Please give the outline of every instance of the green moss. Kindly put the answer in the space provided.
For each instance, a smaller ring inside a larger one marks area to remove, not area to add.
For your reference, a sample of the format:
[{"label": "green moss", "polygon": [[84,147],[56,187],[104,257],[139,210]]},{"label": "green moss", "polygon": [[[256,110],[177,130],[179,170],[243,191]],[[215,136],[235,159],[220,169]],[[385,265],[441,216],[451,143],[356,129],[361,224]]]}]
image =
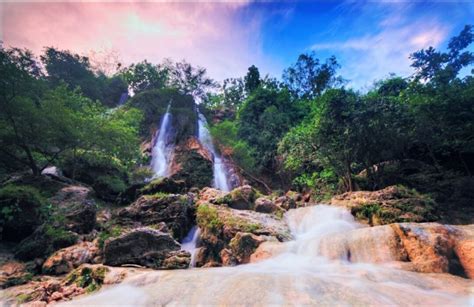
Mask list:
[{"label": "green moss", "polygon": [[192,187],[196,187],[201,188],[211,185],[213,177],[212,166],[212,162],[208,160],[204,157],[200,155],[197,151],[191,150],[192,151],[181,152],[178,158],[178,163],[181,163],[182,168],[177,175],[173,176],[173,179],[178,180],[183,180],[188,188]]},{"label": "green moss", "polygon": [[16,295],[16,300],[18,304],[22,304],[31,301],[32,299],[33,298],[31,293],[22,293],[17,296]]},{"label": "green moss", "polygon": [[40,220],[47,216],[49,211],[46,200],[42,197],[39,191],[35,188],[28,186],[8,185],[0,189],[0,203],[1,207],[0,212],[0,225],[1,225],[14,221],[22,220],[24,217],[20,215],[29,211],[32,219]]},{"label": "green moss", "polygon": [[98,243],[100,249],[103,249],[104,245],[106,240],[110,238],[114,238],[119,236],[125,231],[119,226],[114,226],[104,231],[99,234]]},{"label": "green moss", "polygon": [[105,276],[108,271],[108,268],[103,266],[93,268],[89,267],[85,267],[79,268],[75,270],[68,275],[65,280],[67,285],[75,284],[77,286],[85,289],[87,293],[89,293],[100,289],[105,279]]},{"label": "green moss", "polygon": [[196,215],[197,224],[198,224],[200,228],[209,230],[211,232],[215,232],[219,230],[223,225],[222,221],[219,219],[219,215],[217,209],[209,205],[203,204],[198,207]]},{"label": "green moss", "polygon": [[98,176],[94,184],[94,186],[98,188],[96,189],[103,188],[113,193],[116,194],[122,193],[127,187],[125,181],[121,178],[118,177],[107,175],[103,176]]}]

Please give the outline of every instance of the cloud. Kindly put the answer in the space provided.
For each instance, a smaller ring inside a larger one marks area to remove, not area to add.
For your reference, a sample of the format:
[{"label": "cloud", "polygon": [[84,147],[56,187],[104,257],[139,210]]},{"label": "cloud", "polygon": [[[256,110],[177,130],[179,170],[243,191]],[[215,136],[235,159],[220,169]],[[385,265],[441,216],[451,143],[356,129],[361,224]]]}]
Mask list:
[{"label": "cloud", "polygon": [[163,58],[184,59],[190,62],[207,68],[211,76],[219,80],[229,77],[243,75],[249,66],[253,64],[269,69],[274,65],[262,55],[259,35],[261,23],[258,17],[252,18],[248,24],[241,24],[235,15],[247,5],[246,1],[233,2],[167,3],[156,2],[98,3],[69,2],[55,3],[2,3],[2,39],[7,46],[26,47],[39,54],[45,46],[52,46],[85,54],[93,50],[116,50],[124,64],[128,64],[146,59],[152,62],[161,62]]},{"label": "cloud", "polygon": [[374,80],[380,79],[385,77],[390,73],[395,73],[404,76],[410,75],[413,71],[410,66],[411,62],[409,58],[410,54],[417,50],[431,46],[439,46],[446,38],[450,31],[449,27],[433,20],[422,20],[410,23],[402,27],[393,26],[401,21],[395,22],[399,17],[387,21],[388,19],[381,21],[381,29],[378,33],[359,37],[351,38],[344,41],[327,42],[315,44],[311,46],[311,50],[325,50],[334,52],[339,59],[343,62],[341,73],[344,77],[350,80],[349,86],[357,88],[362,88],[370,86]]}]

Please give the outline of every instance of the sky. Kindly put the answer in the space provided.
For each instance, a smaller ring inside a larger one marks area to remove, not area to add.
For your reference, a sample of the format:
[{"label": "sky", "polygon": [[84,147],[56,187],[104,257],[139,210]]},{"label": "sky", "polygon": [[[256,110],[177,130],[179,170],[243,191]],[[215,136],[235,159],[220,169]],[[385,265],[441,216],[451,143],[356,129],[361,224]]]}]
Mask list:
[{"label": "sky", "polygon": [[178,60],[184,59],[193,64],[207,68],[209,75],[219,81],[226,78],[244,76],[249,65],[256,65],[262,74],[280,78],[284,69],[296,62],[298,54],[314,51],[322,61],[334,54],[341,65],[340,75],[348,81],[348,86],[358,89],[368,88],[377,80],[387,77],[391,72],[404,77],[413,73],[409,57],[412,52],[430,46],[441,49],[445,48],[451,37],[458,34],[467,23],[474,24],[474,1],[405,1],[401,0],[359,1],[259,1],[208,2],[184,1],[173,2],[153,1],[135,1],[129,2],[107,1],[97,2],[73,1],[32,2],[0,0],[0,38],[4,46],[25,47],[39,55],[47,45],[86,55],[113,53],[126,65],[146,59],[156,64],[167,58]]}]

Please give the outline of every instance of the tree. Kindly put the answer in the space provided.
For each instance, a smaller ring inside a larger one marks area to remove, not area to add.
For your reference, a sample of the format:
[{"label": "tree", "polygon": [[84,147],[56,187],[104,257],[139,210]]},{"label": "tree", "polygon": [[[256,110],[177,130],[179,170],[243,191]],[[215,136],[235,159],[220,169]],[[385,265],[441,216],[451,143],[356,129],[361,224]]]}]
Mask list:
[{"label": "tree", "polygon": [[283,76],[284,81],[292,93],[299,98],[311,100],[320,95],[327,89],[343,83],[343,81],[341,77],[336,76],[337,69],[341,66],[337,62],[336,58],[333,56],[326,60],[326,62],[322,64],[314,52],[301,54],[295,64],[284,71]]},{"label": "tree", "polygon": [[54,87],[58,86],[63,82],[68,85],[69,90],[73,90],[79,87],[83,94],[93,100],[102,100],[102,83],[96,77],[91,68],[89,60],[87,57],[74,54],[67,50],[61,51],[51,47],[48,47],[40,58],[43,63],[47,72],[47,78],[51,86]]},{"label": "tree", "polygon": [[124,79],[127,83],[133,93],[137,94],[141,92],[146,90],[159,89],[166,87],[169,80],[169,75],[170,73],[168,68],[164,66],[160,65],[154,65],[145,60],[144,61],[131,65],[123,70],[122,73]]},{"label": "tree", "polygon": [[279,140],[290,128],[298,123],[301,117],[300,111],[291,98],[290,94],[285,90],[280,91],[259,87],[246,100],[239,111],[238,116],[238,135],[250,145],[255,151],[255,158],[257,166],[268,171],[274,171],[278,162],[275,159],[277,155],[277,145]]},{"label": "tree", "polygon": [[175,63],[168,62],[164,64],[167,68],[170,74],[170,86],[178,89],[183,95],[191,95],[195,98],[202,100],[205,99],[208,90],[216,87],[217,85],[214,80],[208,77],[206,69],[201,67],[194,67],[189,63],[183,60],[183,61]]},{"label": "tree", "polygon": [[419,80],[427,81],[431,81],[434,86],[438,86],[447,84],[455,79],[461,69],[474,63],[474,55],[472,52],[465,50],[474,40],[473,25],[466,25],[459,35],[452,38],[449,43],[447,52],[441,52],[432,47],[420,50],[412,54],[410,57],[413,61],[411,66],[416,69],[415,78]]},{"label": "tree", "polygon": [[244,78],[244,86],[246,91],[248,95],[252,94],[254,90],[256,90],[259,86],[261,82],[258,68],[254,65],[253,65],[248,68],[248,72]]}]

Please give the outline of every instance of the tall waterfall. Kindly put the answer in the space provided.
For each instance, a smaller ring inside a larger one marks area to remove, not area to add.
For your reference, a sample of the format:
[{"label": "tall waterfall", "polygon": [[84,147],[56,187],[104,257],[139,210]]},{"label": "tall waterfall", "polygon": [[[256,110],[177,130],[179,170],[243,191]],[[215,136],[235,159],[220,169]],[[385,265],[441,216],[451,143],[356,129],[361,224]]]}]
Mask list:
[{"label": "tall waterfall", "polygon": [[169,175],[169,164],[171,160],[171,157],[173,146],[169,144],[172,131],[171,118],[171,114],[170,112],[171,100],[167,108],[166,112],[162,118],[160,127],[159,132],[152,150],[152,157],[151,166],[155,174],[154,177],[161,177]]},{"label": "tall waterfall", "polygon": [[206,119],[202,113],[198,112],[198,137],[201,144],[205,147],[212,153],[213,157],[213,176],[214,180],[213,185],[216,188],[226,192],[230,191],[230,187],[228,181],[228,176],[222,159],[215,149],[210,133],[207,127],[207,123]]}]

